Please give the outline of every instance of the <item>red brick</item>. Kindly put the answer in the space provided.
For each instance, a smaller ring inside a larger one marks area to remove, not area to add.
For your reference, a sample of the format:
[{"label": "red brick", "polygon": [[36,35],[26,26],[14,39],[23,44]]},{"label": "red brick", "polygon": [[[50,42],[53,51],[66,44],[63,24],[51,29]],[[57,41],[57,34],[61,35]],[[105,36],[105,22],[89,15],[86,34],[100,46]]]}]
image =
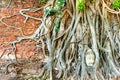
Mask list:
[{"label": "red brick", "polygon": [[[23,32],[24,35],[28,35],[28,36],[34,33],[35,31],[38,27],[41,22],[37,20],[31,19],[29,18],[26,23],[24,23],[25,17],[19,14],[19,10],[23,8],[23,6],[24,4],[24,8],[28,8],[33,6],[33,0],[24,0],[27,1],[22,4],[21,2],[20,4],[19,0],[16,1],[17,0],[12,0],[16,2],[14,2],[13,8],[0,8],[0,18],[15,14],[17,15],[14,16],[9,18],[3,19],[4,22],[10,26],[6,26],[0,22],[0,45],[1,43],[0,48],[0,55],[2,54],[2,50],[5,49],[7,49],[5,50],[4,54],[5,54],[8,52],[6,50],[8,49],[9,49],[11,54],[13,54],[12,47],[13,46],[9,45],[9,41],[10,42],[17,40],[17,37],[22,36],[22,34],[19,29],[16,28],[21,28]],[[22,42],[16,44],[16,53],[18,58],[29,58],[37,54],[38,54],[39,51],[41,55],[42,53],[42,51],[37,50],[35,46],[34,41],[30,40],[25,40],[21,41]],[[43,11],[41,10],[33,13],[31,12],[25,14],[28,14],[35,17],[42,17],[43,13]],[[7,45],[4,45],[5,44]]]}]

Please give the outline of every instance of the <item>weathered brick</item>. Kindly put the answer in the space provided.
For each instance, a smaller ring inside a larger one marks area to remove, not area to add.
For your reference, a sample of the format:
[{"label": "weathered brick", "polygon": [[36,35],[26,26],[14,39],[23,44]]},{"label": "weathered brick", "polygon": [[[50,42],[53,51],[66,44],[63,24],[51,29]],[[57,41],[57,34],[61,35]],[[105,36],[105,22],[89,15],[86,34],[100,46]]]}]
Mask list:
[{"label": "weathered brick", "polygon": [[[10,8],[0,8],[0,18],[1,18],[11,15],[16,14],[16,15],[9,18],[6,18],[2,20],[8,25],[10,26],[6,26],[0,22],[0,45],[1,43],[0,48],[0,56],[2,53],[4,48],[4,54],[7,54],[9,49],[10,54],[13,54],[12,47],[9,43],[10,42],[17,40],[17,37],[22,36],[22,34],[19,29],[16,28],[21,28],[23,32],[24,35],[29,35],[33,34],[38,27],[41,22],[37,20],[31,19],[29,18],[26,23],[24,23],[25,17],[19,14],[19,10],[23,8],[29,8],[34,6],[34,7],[38,4],[34,4],[33,1],[34,0],[29,0],[28,2],[28,0],[22,3],[19,2],[19,0],[18,1],[14,0],[12,1],[16,1],[12,4],[12,7]],[[29,58],[39,53],[40,54],[42,54],[42,50],[37,50],[35,45],[34,42],[35,41],[29,40],[25,40],[21,41],[22,42],[16,44],[16,53],[18,58]],[[41,10],[39,11],[31,13],[33,12],[27,12],[26,14],[36,17],[42,17],[43,13],[43,11]]]}]

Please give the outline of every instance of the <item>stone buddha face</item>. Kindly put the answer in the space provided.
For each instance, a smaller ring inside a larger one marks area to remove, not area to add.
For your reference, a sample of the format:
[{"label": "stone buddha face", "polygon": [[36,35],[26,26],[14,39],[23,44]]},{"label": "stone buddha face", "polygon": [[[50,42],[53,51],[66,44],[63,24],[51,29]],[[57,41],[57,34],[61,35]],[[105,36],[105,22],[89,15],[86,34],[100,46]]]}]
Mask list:
[{"label": "stone buddha face", "polygon": [[93,66],[94,65],[95,57],[94,53],[93,53],[92,49],[89,49],[86,53],[85,57],[86,65],[89,66]]}]

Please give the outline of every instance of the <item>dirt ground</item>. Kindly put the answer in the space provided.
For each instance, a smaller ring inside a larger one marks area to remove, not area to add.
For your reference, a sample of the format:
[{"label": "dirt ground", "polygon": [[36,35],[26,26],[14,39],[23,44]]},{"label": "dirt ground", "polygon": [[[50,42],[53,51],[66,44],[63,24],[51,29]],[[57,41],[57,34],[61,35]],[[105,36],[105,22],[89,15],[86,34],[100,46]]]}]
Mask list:
[{"label": "dirt ground", "polygon": [[26,80],[30,78],[30,77],[39,73],[40,73],[40,70],[43,65],[44,65],[42,61],[43,60],[38,59],[34,59],[28,60],[23,59],[21,60],[20,60],[16,63],[13,64],[9,66],[8,71],[9,72],[1,72],[5,70],[6,65],[10,63],[11,61],[0,60],[1,64],[0,62],[0,72],[1,70],[0,75],[0,80]]},{"label": "dirt ground", "polygon": [[[2,72],[2,70],[5,70],[5,66],[11,62],[12,61],[0,60],[0,80],[49,80],[49,73],[46,78],[46,75],[39,78],[38,79],[39,76],[38,75],[41,71],[42,68],[45,63],[44,64],[43,59],[33,58],[35,59],[29,59],[27,60],[23,59],[19,59],[17,63],[10,65],[8,69],[8,72]],[[110,80],[120,80],[120,77],[114,77]],[[54,78],[54,80],[61,80],[63,79]],[[53,74],[55,75],[58,73],[56,72]],[[107,79],[106,79],[104,80],[109,80]],[[100,78],[99,80],[101,80]]]}]

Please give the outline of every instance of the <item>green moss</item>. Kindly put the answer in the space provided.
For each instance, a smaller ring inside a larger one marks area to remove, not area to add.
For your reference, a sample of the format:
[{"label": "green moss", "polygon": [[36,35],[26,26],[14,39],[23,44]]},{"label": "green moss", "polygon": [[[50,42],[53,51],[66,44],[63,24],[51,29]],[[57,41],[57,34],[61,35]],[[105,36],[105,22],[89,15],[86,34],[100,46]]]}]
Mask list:
[{"label": "green moss", "polygon": [[60,8],[61,7],[65,6],[65,0],[57,0],[56,2],[56,6],[57,4]]},{"label": "green moss", "polygon": [[114,0],[112,4],[113,9],[119,9],[120,7],[120,0]]},{"label": "green moss", "polygon": [[65,6],[65,0],[56,0],[55,5],[55,7],[53,7],[57,10],[61,10],[60,9]]},{"label": "green moss", "polygon": [[55,14],[56,12],[58,16],[59,15],[60,15],[62,11],[61,12],[62,7],[64,7],[66,2],[64,1],[66,0],[56,0],[55,5],[53,8],[47,9],[44,10],[45,15],[50,16]]},{"label": "green moss", "polygon": [[45,9],[44,11],[46,16],[47,14],[47,16],[54,15],[56,12],[57,11],[53,8],[49,9]]},{"label": "green moss", "polygon": [[91,4],[94,0],[90,0]]},{"label": "green moss", "polygon": [[80,12],[81,11],[85,10],[85,0],[78,0],[77,3],[77,8]]},{"label": "green moss", "polygon": [[43,3],[44,3],[48,0],[39,0]]},{"label": "green moss", "polygon": [[56,32],[58,32],[59,28],[60,28],[61,18],[59,18],[55,21],[54,30]]},{"label": "green moss", "polygon": [[56,0],[54,7],[49,9],[45,9],[44,12],[46,16],[50,16],[55,14],[55,12],[57,17],[54,23],[54,31],[57,32],[58,32],[59,28],[60,28],[60,24],[62,19],[61,16],[62,18],[62,8],[65,6],[66,2],[65,0]]}]

